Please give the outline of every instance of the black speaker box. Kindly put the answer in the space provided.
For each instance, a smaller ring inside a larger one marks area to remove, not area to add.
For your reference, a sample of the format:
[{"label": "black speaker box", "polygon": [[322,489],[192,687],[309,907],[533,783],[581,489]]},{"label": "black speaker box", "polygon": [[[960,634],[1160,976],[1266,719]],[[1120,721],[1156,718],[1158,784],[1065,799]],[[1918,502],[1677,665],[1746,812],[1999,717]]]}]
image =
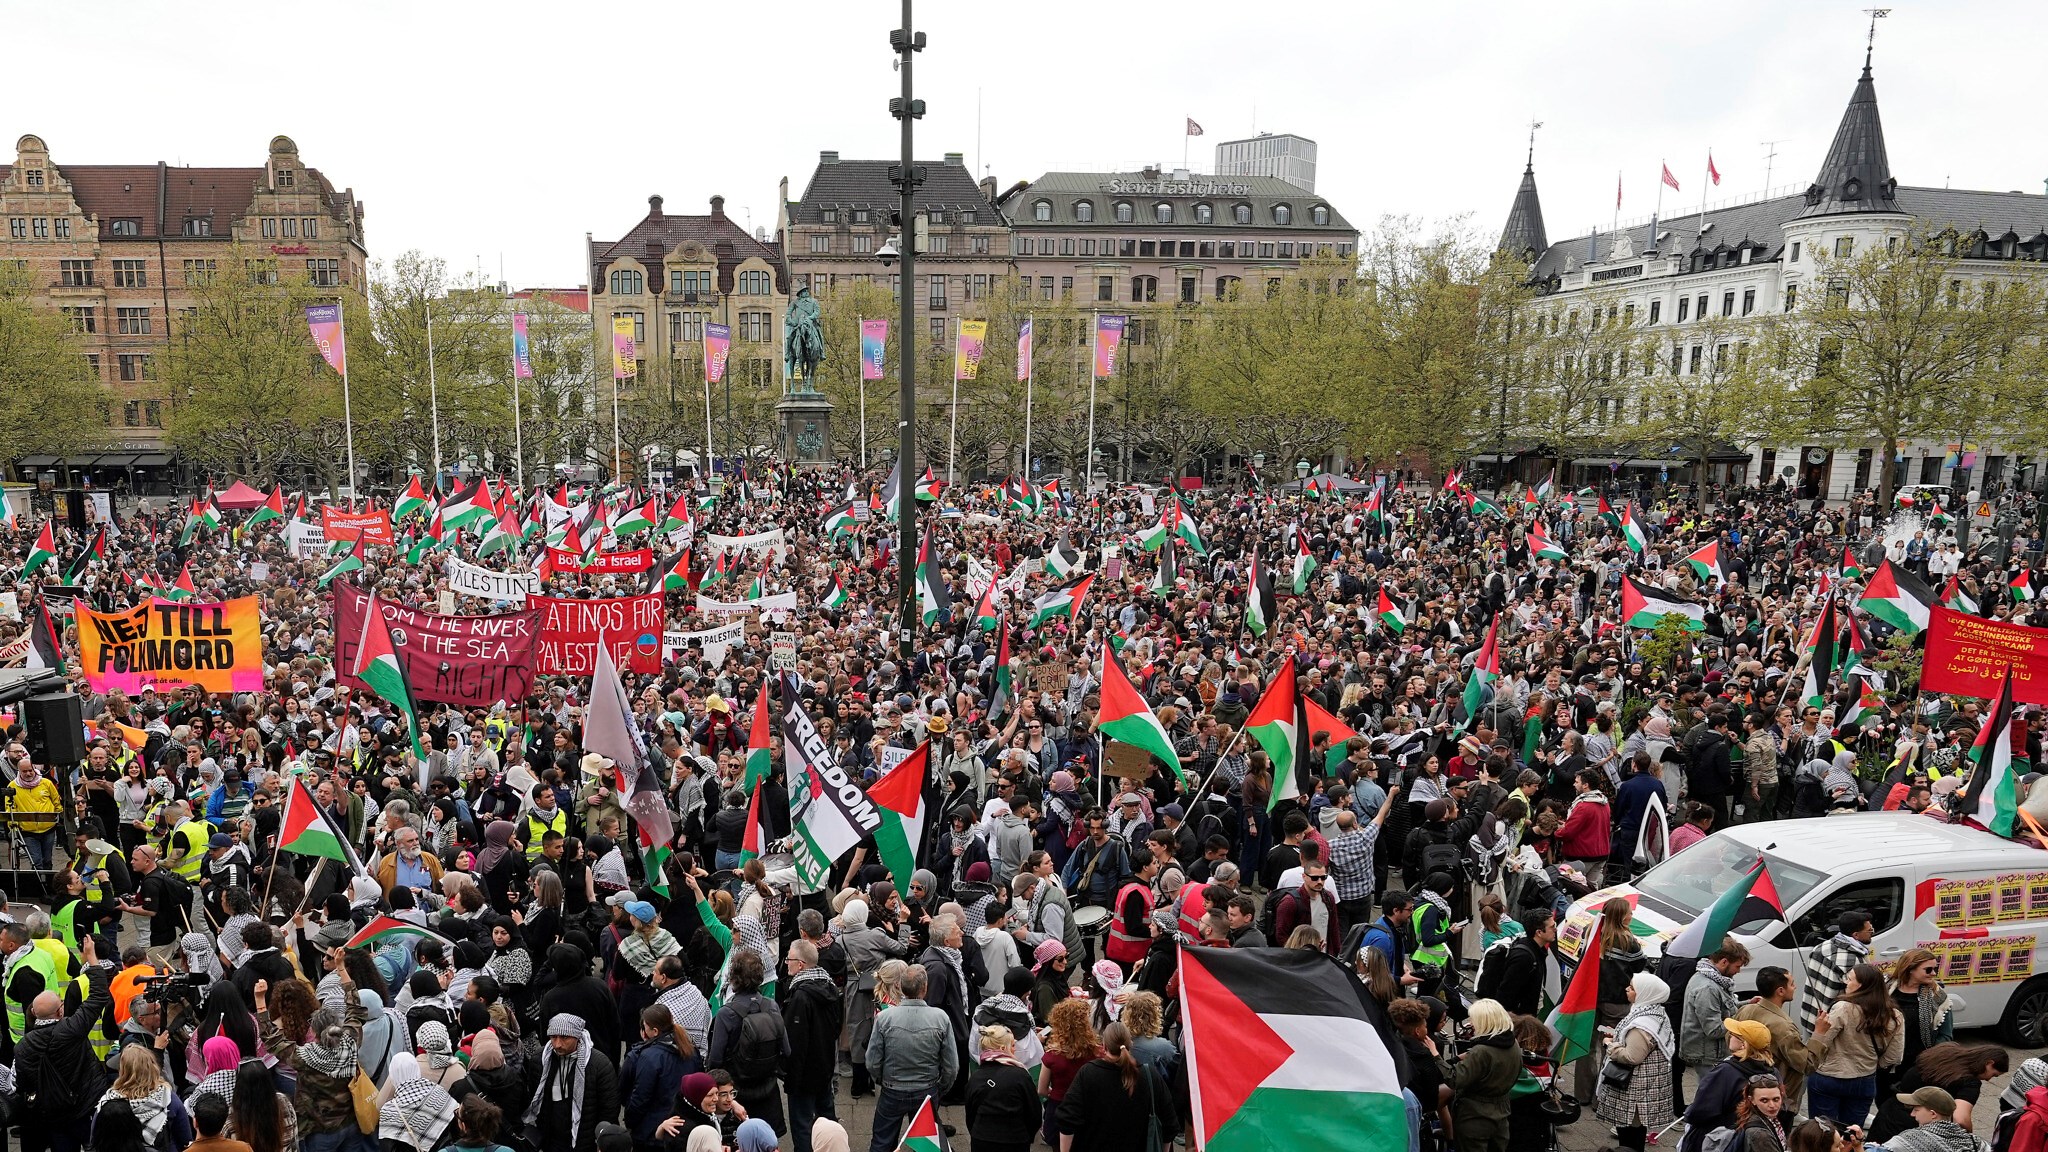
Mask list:
[{"label": "black speaker box", "polygon": [[56,768],[73,767],[85,759],[86,751],[83,729],[81,698],[69,692],[44,694],[27,698],[22,704],[31,756],[36,763]]}]

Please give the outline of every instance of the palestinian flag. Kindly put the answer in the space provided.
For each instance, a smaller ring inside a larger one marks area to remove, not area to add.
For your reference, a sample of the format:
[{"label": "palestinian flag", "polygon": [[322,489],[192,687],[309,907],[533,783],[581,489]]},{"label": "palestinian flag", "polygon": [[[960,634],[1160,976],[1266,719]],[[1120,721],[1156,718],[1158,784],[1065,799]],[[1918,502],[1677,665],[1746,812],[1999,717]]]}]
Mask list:
[{"label": "palestinian flag", "polygon": [[1857,702],[1839,717],[1835,731],[1839,734],[1854,734],[1866,717],[1875,717],[1883,711],[1884,703],[1872,684],[1864,680],[1860,685],[1860,693]]},{"label": "palestinian flag", "polygon": [[521,532],[514,514],[509,508],[486,522],[483,537],[476,554],[480,558],[499,552],[516,553],[521,537]]},{"label": "palestinian flag", "polygon": [[1090,574],[1050,590],[1035,601],[1029,627],[1036,628],[1049,620],[1060,617],[1077,620],[1094,577]]},{"label": "palestinian flag", "polygon": [[405,939],[418,938],[441,941],[445,954],[454,947],[454,941],[426,927],[387,915],[376,915],[349,939],[344,947],[352,949]]},{"label": "palestinian flag", "polygon": [[831,590],[822,600],[821,606],[828,610],[837,610],[845,607],[849,601],[849,597],[840,580],[835,577]]},{"label": "palestinian flag", "polygon": [[1888,559],[1881,562],[1866,586],[1859,604],[1867,612],[1908,635],[1924,631],[1929,622],[1930,610],[1935,598],[1932,590],[1909,572],[1895,566]]},{"label": "palestinian flag", "polygon": [[1154,579],[1150,586],[1149,590],[1156,593],[1171,594],[1176,588],[1178,581],[1176,550],[1173,539],[1169,538],[1161,549]]},{"label": "palestinian flag", "polygon": [[55,619],[42,597],[38,593],[27,620],[28,646],[25,655],[25,667],[33,669],[51,669],[61,674],[67,672],[63,656],[61,626]]},{"label": "palestinian flag", "polygon": [[1364,516],[1376,524],[1383,524],[1385,519],[1383,508],[1383,502],[1382,489],[1376,486],[1367,496],[1363,509]]},{"label": "palestinian flag", "polygon": [[665,534],[674,532],[691,523],[688,491],[679,493],[664,515],[660,525],[660,531]]},{"label": "palestinian flag", "polygon": [[1001,629],[988,715],[991,720],[999,719],[1006,713],[1013,699],[1013,689],[1011,665],[1010,630],[1006,627]]},{"label": "palestinian flag", "polygon": [[445,529],[459,529],[494,513],[487,486],[483,478],[479,478],[469,484],[457,489],[439,506],[439,517]]},{"label": "palestinian flag", "polygon": [[909,756],[870,785],[867,794],[881,820],[874,832],[879,858],[899,885],[907,886],[917,866],[918,850],[923,841],[928,816],[924,793],[930,758],[930,741],[922,741]]},{"label": "palestinian flag", "polygon": [[1284,1149],[1346,1149],[1352,1152],[1405,1152],[1408,1143],[1406,1109],[1393,1058],[1381,1036],[1392,1034],[1365,1009],[1352,978],[1326,955],[1299,949],[1182,948],[1180,1001],[1193,1129],[1191,1147],[1208,1152],[1277,1152]]},{"label": "palestinian flag", "polygon": [[1294,530],[1294,553],[1292,583],[1294,594],[1298,596],[1307,595],[1311,578],[1318,565],[1311,551],[1307,535],[1297,526]]},{"label": "palestinian flag", "polygon": [[1199,531],[1195,518],[1177,499],[1172,510],[1173,530],[1180,540],[1187,545],[1195,556],[1206,556],[1208,551]]},{"label": "palestinian flag", "polygon": [[871,498],[871,510],[885,514],[888,520],[893,521],[898,518],[902,483],[902,461],[898,460],[892,468],[881,490]]},{"label": "palestinian flag", "polygon": [[708,514],[714,510],[719,499],[718,492],[707,489],[704,493],[696,497],[694,504],[694,512],[701,514]]},{"label": "palestinian flag", "polygon": [[393,513],[394,521],[402,519],[416,512],[423,512],[429,505],[430,501],[419,476],[416,474],[411,476],[407,487],[394,504]]},{"label": "palestinian flag", "polygon": [[657,570],[658,574],[654,578],[659,590],[665,592],[688,591],[691,566],[691,549],[685,548],[663,567]]},{"label": "palestinian flag", "polygon": [[1622,524],[1622,517],[1612,509],[1604,495],[1598,495],[1596,512],[1599,517],[1606,520],[1610,525],[1618,530]]},{"label": "palestinian flag", "polygon": [[1716,952],[1731,930],[1738,925],[1784,920],[1784,908],[1767,870],[1765,859],[1760,856],[1755,864],[1744,876],[1716,898],[1715,902],[1695,918],[1664,946],[1664,955],[1697,959]]},{"label": "palestinian flag", "polygon": [[1705,631],[1704,607],[1698,603],[1678,598],[1654,586],[1644,584],[1631,576],[1624,576],[1622,584],[1622,620],[1626,626],[1640,628],[1655,628],[1668,614],[1686,618],[1688,628],[1695,631]]},{"label": "palestinian flag", "polygon": [[1272,583],[1270,570],[1259,562],[1257,551],[1253,550],[1248,564],[1247,581],[1247,594],[1244,621],[1254,637],[1263,637],[1277,618],[1277,600]]},{"label": "palestinian flag", "polygon": [[1158,719],[1123,669],[1113,645],[1104,645],[1100,679],[1101,706],[1098,714],[1097,729],[1101,736],[1145,749],[1156,758],[1170,766],[1183,788],[1192,786],[1180,763],[1171,740]]},{"label": "palestinian flag", "polygon": [[950,616],[950,594],[933,553],[929,528],[920,544],[915,574],[916,587],[921,621],[929,628]]},{"label": "palestinian flag", "polygon": [[978,601],[975,613],[975,623],[983,632],[994,631],[998,626],[1000,619],[1000,611],[997,606],[999,580],[992,578]]},{"label": "palestinian flag", "polygon": [[1484,703],[1486,687],[1499,678],[1500,662],[1497,644],[1498,615],[1490,621],[1487,635],[1475,657],[1473,668],[1464,685],[1463,702],[1467,715],[1467,728],[1476,727],[1480,707]]},{"label": "palestinian flag", "polygon": [[2031,569],[2024,566],[2009,582],[2008,587],[2011,597],[2016,602],[2027,602],[2033,600],[2036,596]]},{"label": "palestinian flag", "polygon": [[768,689],[765,683],[756,700],[751,717],[742,786],[750,790],[772,771],[771,715]]},{"label": "palestinian flag", "polygon": [[446,538],[447,528],[438,510],[426,530],[407,551],[407,563],[419,564],[428,552],[447,549],[448,545]]},{"label": "palestinian flag", "polygon": [[857,530],[858,524],[851,503],[845,503],[830,509],[826,514],[822,523],[822,529],[829,539],[836,541]]},{"label": "palestinian flag", "polygon": [[1383,626],[1398,635],[1404,632],[1407,624],[1405,617],[1395,605],[1383,586],[1378,590],[1377,616]]},{"label": "palestinian flag", "polygon": [[1056,579],[1065,579],[1083,568],[1083,556],[1079,551],[1073,548],[1063,534],[1053,548],[1045,556],[1045,570]]},{"label": "palestinian flag", "polygon": [[304,776],[289,776],[290,782],[278,835],[278,847],[284,851],[330,859],[347,867],[351,875],[364,875],[364,869],[345,830],[324,810],[320,808]]},{"label": "palestinian flag", "polygon": [[1602,948],[1598,931],[1588,932],[1585,946],[1562,997],[1545,1021],[1557,1041],[1553,1059],[1559,1067],[1596,1051],[1596,1023]]},{"label": "palestinian flag", "polygon": [[1958,574],[1951,573],[1941,595],[1941,604],[1951,610],[1968,614],[1975,614],[1978,610],[1977,602],[1961,587]]},{"label": "palestinian flag", "polygon": [[730,576],[734,569],[734,561],[729,554],[721,551],[715,557],[712,565],[701,578],[700,589],[710,586]]},{"label": "palestinian flag", "polygon": [[1840,576],[1844,579],[1860,579],[1864,574],[1863,570],[1853,551],[1849,546],[1845,545],[1839,569]]},{"label": "palestinian flag", "polygon": [[659,513],[655,500],[651,495],[644,504],[627,506],[611,524],[611,529],[615,536],[624,537],[635,533],[653,530],[657,526]]},{"label": "palestinian flag", "polygon": [[24,499],[13,495],[5,488],[0,486],[0,520],[4,522],[11,527],[24,509]]},{"label": "palestinian flag", "polygon": [[1620,530],[1624,544],[1633,552],[1639,555],[1644,551],[1647,539],[1634,518],[1632,505],[1626,505],[1623,510],[1620,525]]},{"label": "palestinian flag", "polygon": [[1973,764],[1967,783],[1960,792],[1955,811],[1997,835],[2011,837],[2016,819],[2018,775],[2013,766],[2013,738],[2015,725],[2024,723],[2016,713],[2013,698],[2012,669],[2008,666],[2000,691],[1968,755]]},{"label": "palestinian flag", "polygon": [[936,478],[929,464],[919,480],[914,486],[914,495],[917,500],[928,503],[938,501],[945,483]]},{"label": "palestinian flag", "polygon": [[106,559],[106,530],[103,524],[98,528],[90,545],[82,549],[74,559],[71,566],[64,574],[64,583],[75,585],[90,563],[95,559],[102,560]]},{"label": "palestinian flag", "polygon": [[1327,734],[1329,741],[1323,767],[1323,775],[1334,775],[1348,755],[1347,742],[1360,734],[1334,715],[1324,709],[1311,698],[1304,696],[1303,701],[1308,723],[1307,745],[1312,747],[1315,734],[1319,732]]},{"label": "palestinian flag", "polygon": [[419,713],[391,635],[389,623],[383,615],[379,598],[373,594],[363,615],[362,629],[357,639],[357,651],[353,675],[364,682],[371,691],[402,713],[407,721],[413,752],[422,763],[427,759],[428,753],[423,743]]},{"label": "palestinian flag", "polygon": [[1272,785],[1269,791],[1268,811],[1312,790],[1305,782],[1309,741],[1308,722],[1302,698],[1298,690],[1293,658],[1282,658],[1281,665],[1244,723],[1244,733],[1256,741],[1268,754],[1273,766]]},{"label": "palestinian flag", "polygon": [[181,533],[177,546],[181,548],[187,545],[202,531],[218,530],[221,522],[219,514],[211,498],[207,497],[195,502]]},{"label": "palestinian flag", "polygon": [[754,785],[750,790],[741,848],[739,854],[741,865],[764,854],[768,840],[761,818],[760,801],[763,788]]},{"label": "palestinian flag", "polygon": [[364,569],[365,564],[362,541],[359,536],[348,553],[337,563],[321,576],[317,582],[317,587],[324,590],[338,577]]},{"label": "palestinian flag", "polygon": [[266,521],[273,520],[283,521],[284,517],[284,500],[281,485],[277,485],[264,504],[254,511],[246,522],[245,527],[253,527]]},{"label": "palestinian flag", "polygon": [[1497,506],[1478,497],[1476,493],[1469,492],[1463,493],[1463,501],[1468,514],[1476,518],[1483,515],[1489,515],[1501,519],[1507,519],[1506,514]]},{"label": "palestinian flag", "polygon": [[1541,520],[1533,522],[1530,532],[1525,534],[1525,541],[1531,554],[1537,558],[1558,561],[1567,559],[1569,554],[1563,547],[1549,538]]},{"label": "palestinian flag", "polygon": [[181,565],[180,573],[170,588],[161,590],[165,598],[180,602],[191,601],[196,595],[196,587],[192,579],[188,561]]},{"label": "palestinian flag", "polygon": [[57,553],[51,521],[46,521],[24,564],[20,578],[25,580],[46,564],[56,559]]},{"label": "palestinian flag", "polygon": [[1172,534],[1166,520],[1166,514],[1162,513],[1161,518],[1155,524],[1136,533],[1135,540],[1145,551],[1157,551]]},{"label": "palestinian flag", "polygon": [[757,575],[750,584],[744,599],[751,601],[763,599],[764,589],[762,578]]},{"label": "palestinian flag", "polygon": [[1824,602],[1806,646],[1809,658],[1802,699],[1805,706],[1822,707],[1828,698],[1836,641],[1835,609],[1831,595]]},{"label": "palestinian flag", "polygon": [[1555,469],[1538,485],[1534,492],[1535,498],[1538,502],[1547,500],[1552,496],[1554,489]]},{"label": "palestinian flag", "polygon": [[1726,582],[1726,575],[1719,558],[1719,543],[1716,539],[1684,558],[1684,562],[1692,567],[1702,581],[1718,585]]},{"label": "palestinian flag", "polygon": [[928,1095],[906,1128],[902,1142],[898,1145],[897,1152],[945,1152],[946,1146],[940,1135],[940,1130],[935,1114],[933,1100]]}]

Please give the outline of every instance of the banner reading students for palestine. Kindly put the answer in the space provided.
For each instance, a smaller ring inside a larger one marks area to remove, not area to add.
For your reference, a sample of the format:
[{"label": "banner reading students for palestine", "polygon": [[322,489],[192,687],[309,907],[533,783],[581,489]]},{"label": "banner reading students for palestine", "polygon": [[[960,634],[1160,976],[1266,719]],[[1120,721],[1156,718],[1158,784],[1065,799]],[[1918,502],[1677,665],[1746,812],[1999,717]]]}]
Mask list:
[{"label": "banner reading students for palestine", "polygon": [[[424,612],[387,600],[379,601],[391,629],[392,640],[416,701],[483,707],[501,700],[520,701],[530,693],[534,678],[534,655],[539,637],[539,613],[531,610],[490,615],[464,616]],[[332,584],[337,640],[336,663],[339,684],[361,692],[366,686],[347,671],[355,665],[357,638],[363,634],[362,620],[370,599],[366,593],[342,579]]]},{"label": "banner reading students for palestine", "polygon": [[160,599],[121,612],[100,614],[81,602],[76,605],[81,664],[88,683],[96,693],[120,691],[134,696],[147,686],[162,688],[196,686],[210,692],[260,691],[265,673],[259,600],[252,596],[216,603],[178,603]]},{"label": "banner reading students for palestine", "polygon": [[663,654],[663,592],[644,595],[590,600],[535,596],[527,602],[541,611],[540,643],[537,664],[540,671],[551,674],[590,675],[594,669],[600,635],[611,650],[616,665],[637,672],[660,672]]}]

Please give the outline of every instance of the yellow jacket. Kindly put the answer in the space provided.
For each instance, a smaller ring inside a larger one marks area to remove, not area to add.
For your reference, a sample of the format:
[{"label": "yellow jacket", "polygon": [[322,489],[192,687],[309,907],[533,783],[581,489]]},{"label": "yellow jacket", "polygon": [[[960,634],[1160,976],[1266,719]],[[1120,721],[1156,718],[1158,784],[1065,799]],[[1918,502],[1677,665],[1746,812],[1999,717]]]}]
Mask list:
[{"label": "yellow jacket", "polygon": [[55,785],[47,776],[42,776],[34,786],[25,788],[17,782],[10,785],[13,806],[17,811],[25,813],[49,813],[49,819],[23,819],[19,825],[27,833],[45,833],[55,826],[61,803],[60,795]]}]

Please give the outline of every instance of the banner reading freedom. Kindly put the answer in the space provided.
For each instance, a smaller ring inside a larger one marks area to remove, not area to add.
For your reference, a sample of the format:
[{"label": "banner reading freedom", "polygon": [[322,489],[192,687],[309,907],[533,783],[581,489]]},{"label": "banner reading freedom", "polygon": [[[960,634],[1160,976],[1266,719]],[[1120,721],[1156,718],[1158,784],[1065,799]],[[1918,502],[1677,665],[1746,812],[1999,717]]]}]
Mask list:
[{"label": "banner reading freedom", "polygon": [[93,692],[119,691],[133,695],[148,685],[160,688],[195,686],[210,692],[261,691],[265,672],[259,599],[252,596],[216,603],[178,603],[160,599],[118,613],[100,614],[80,601],[76,606],[81,665]]},{"label": "banner reading freedom", "polygon": [[541,612],[540,641],[537,664],[540,671],[551,674],[590,675],[594,669],[600,635],[608,646],[618,667],[637,672],[660,672],[663,655],[664,593],[657,592],[639,596],[588,600],[535,596],[527,601]]},{"label": "banner reading freedom", "polygon": [[389,510],[355,512],[329,505],[323,505],[321,511],[323,535],[327,541],[353,541],[359,538],[368,545],[391,546],[395,541]]},{"label": "banner reading freedom", "polygon": [[2013,671],[2013,700],[2023,703],[2048,704],[2048,630],[1983,619],[1935,605],[1931,608],[1921,680],[1921,690],[1988,699],[1997,698],[2007,667]]},{"label": "banner reading freedom", "polygon": [[[416,700],[482,707],[501,701],[521,701],[531,692],[534,675],[534,651],[539,635],[538,612],[530,611],[478,616],[446,615],[415,610],[387,600],[379,602],[391,627],[393,642]],[[357,639],[369,600],[368,593],[340,579],[332,585],[337,639],[336,666],[339,684],[360,692],[367,686],[346,671],[355,665]]]}]

